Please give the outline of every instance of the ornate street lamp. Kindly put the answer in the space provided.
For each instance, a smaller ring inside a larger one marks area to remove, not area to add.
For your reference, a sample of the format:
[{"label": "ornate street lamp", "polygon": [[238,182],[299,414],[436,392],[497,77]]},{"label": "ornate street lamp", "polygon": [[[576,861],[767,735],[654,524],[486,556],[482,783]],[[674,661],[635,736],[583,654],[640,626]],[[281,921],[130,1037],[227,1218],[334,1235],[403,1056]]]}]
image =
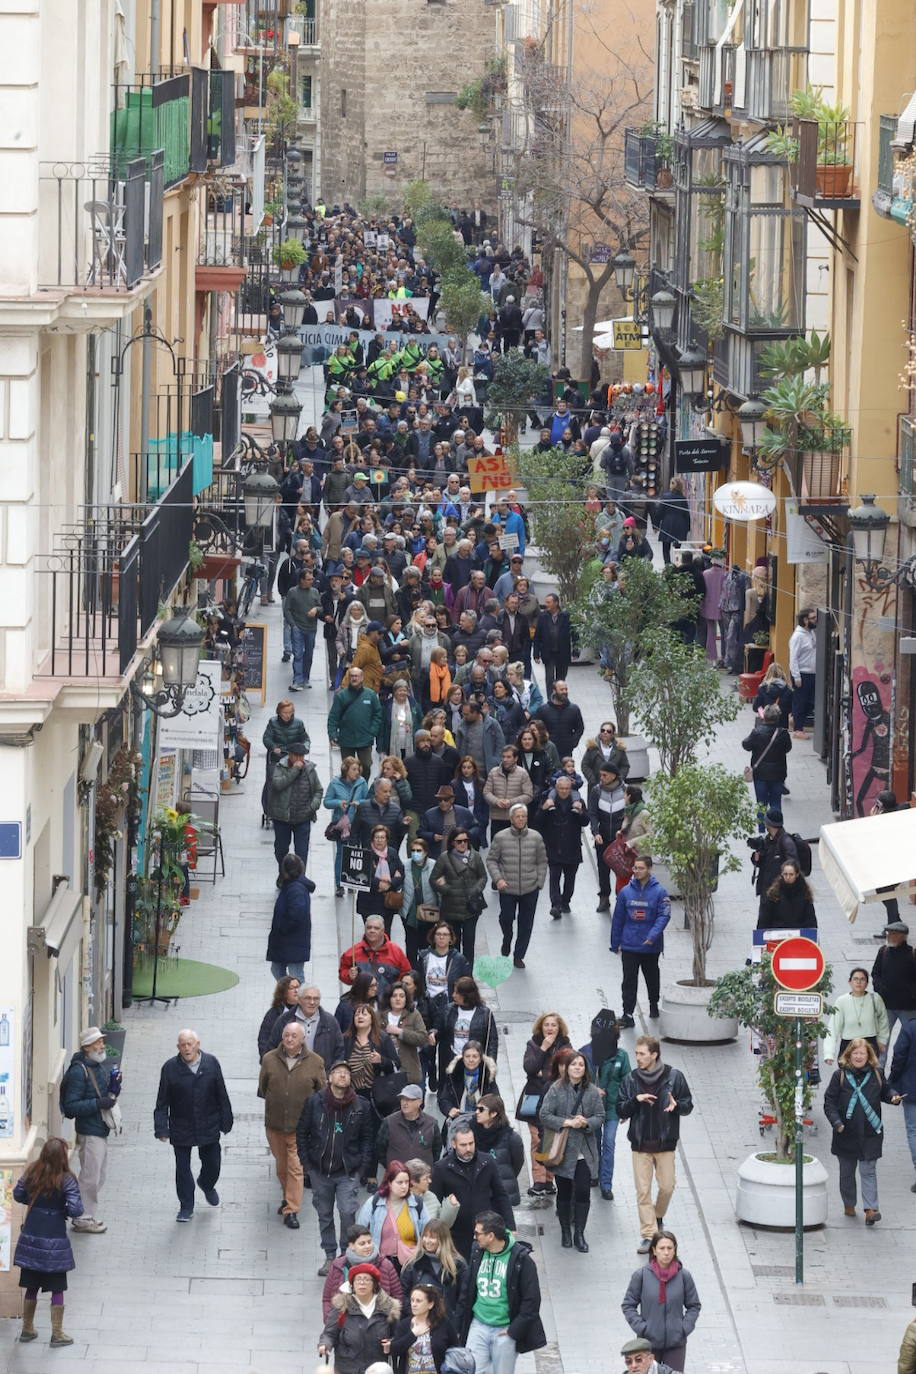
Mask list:
[{"label": "ornate street lamp", "polygon": [[205,638],[204,631],[190,613],[190,608],[185,608],[160,625],[152,655],[142,664],[144,688],[139,688],[135,682],[131,682],[131,693],[159,718],[171,718],[181,713],[187,693],[196,686],[201,649]]}]

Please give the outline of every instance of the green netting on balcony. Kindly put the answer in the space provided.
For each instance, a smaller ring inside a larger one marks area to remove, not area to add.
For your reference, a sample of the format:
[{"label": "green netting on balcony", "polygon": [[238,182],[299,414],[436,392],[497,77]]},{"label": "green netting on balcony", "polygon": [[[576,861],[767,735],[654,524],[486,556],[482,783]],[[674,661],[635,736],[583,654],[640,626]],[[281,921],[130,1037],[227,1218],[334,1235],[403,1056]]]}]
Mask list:
[{"label": "green netting on balcony", "polygon": [[124,106],[111,114],[111,150],[118,177],[123,177],[128,162],[142,156],[148,160],[154,150],[161,147],[164,151],[164,182],[167,187],[188,174],[190,147],[190,98],[186,94],[154,106],[152,87],[126,90]]}]

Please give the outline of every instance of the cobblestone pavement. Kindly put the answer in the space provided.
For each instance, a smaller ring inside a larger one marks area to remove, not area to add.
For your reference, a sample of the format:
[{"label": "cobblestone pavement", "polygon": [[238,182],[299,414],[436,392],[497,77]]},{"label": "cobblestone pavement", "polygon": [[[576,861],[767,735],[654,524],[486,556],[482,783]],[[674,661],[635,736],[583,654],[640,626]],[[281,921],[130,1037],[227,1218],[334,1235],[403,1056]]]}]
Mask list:
[{"label": "cobblestone pavement", "polygon": [[[16,1345],[17,1323],[0,1322],[0,1370],[28,1372],[75,1361],[97,1374],[143,1366],[151,1374],[224,1374],[313,1369],[320,1322],[321,1253],[313,1214],[306,1203],[299,1233],[288,1232],[276,1216],[277,1191],[256,1092],[256,1031],[273,986],[264,957],[274,893],[271,833],[259,828],[264,710],[257,708],[249,729],[256,753],[247,782],[223,797],[221,817],[228,874],[193,903],[181,926],[181,953],[236,968],[240,983],[227,993],[126,1012],[125,1133],[112,1147],[103,1208],[107,1234],[74,1236],[78,1266],[68,1294],[66,1324],[76,1344],[50,1354],[44,1337],[28,1347]],[[907,1320],[914,1226],[911,1170],[901,1118],[888,1108],[887,1145],[879,1173],[883,1222],[871,1231],[842,1217],[825,1125],[810,1144],[831,1171],[831,1214],[826,1227],[806,1236],[806,1284],[801,1292],[793,1286],[793,1236],[736,1225],[733,1204],[737,1164],[759,1144],[753,1058],[744,1036],[732,1045],[703,1048],[667,1045],[662,1053],[687,1073],[697,1108],[684,1124],[676,1193],[667,1216],[704,1306],[689,1352],[689,1369],[730,1374],[889,1374]],[[620,1131],[613,1204],[596,1197],[588,1230],[591,1254],[562,1251],[551,1211],[519,1209],[520,1233],[534,1244],[542,1276],[548,1349],[519,1361],[520,1374],[621,1368],[617,1350],[629,1334],[618,1307],[630,1273],[641,1261],[628,1146]],[[580,1044],[598,1005],[619,1006],[619,961],[608,952],[608,917],[595,914],[595,884],[586,865],[570,917],[551,923],[542,898],[526,972],[516,971],[491,999],[501,1030],[499,1086],[511,1104],[520,1090],[522,1049],[536,1013],[553,1006],[565,1014]],[[221,1060],[236,1114],[235,1128],[225,1142],[220,1208],[199,1207],[191,1226],[176,1226],[171,1151],[152,1137],[152,1110],[160,1063],[174,1052],[177,1031],[188,1024]],[[316,825],[309,869],[319,888],[313,901],[314,957],[309,971],[334,1009],[338,950],[352,940],[351,904],[334,900],[330,850]],[[867,910],[857,926],[848,928],[815,864],[814,879],[822,941],[842,986],[852,961],[871,965],[883,908]],[[744,962],[756,907],[745,871],[724,879],[717,900],[717,933],[710,960],[713,975]],[[787,826],[811,836],[830,816],[823,770],[806,742],[795,741],[790,763]],[[340,755],[329,758],[324,719],[327,705],[320,648],[310,691],[297,696],[297,711],[307,719],[317,768],[326,782]],[[570,688],[592,730],[608,708],[607,690],[590,666],[572,670]],[[689,970],[689,941],[676,904],[662,970],[669,981]],[[270,705],[284,693],[288,677],[279,660],[279,607],[261,611],[270,627]],[[711,755],[736,767],[751,714],[744,710],[738,722],[722,731]],[[500,939],[492,908],[480,921],[479,953],[495,953]],[[632,1053],[633,1031],[622,1042]]]}]

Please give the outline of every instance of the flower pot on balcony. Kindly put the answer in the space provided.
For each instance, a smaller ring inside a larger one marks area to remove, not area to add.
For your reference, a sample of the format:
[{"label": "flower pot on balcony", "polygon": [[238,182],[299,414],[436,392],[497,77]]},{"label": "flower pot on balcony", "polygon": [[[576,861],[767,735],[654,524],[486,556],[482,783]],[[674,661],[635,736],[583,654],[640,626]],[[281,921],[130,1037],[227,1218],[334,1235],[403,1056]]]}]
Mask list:
[{"label": "flower pot on balcony", "polygon": [[658,168],[656,172],[656,187],[660,189],[668,189],[672,187],[673,183],[673,177],[670,168],[664,166]]},{"label": "flower pot on balcony", "polygon": [[832,503],[836,501],[839,488],[840,474],[840,452],[827,450],[804,452],[802,459],[802,479],[807,502]]},{"label": "flower pot on balcony", "polygon": [[240,563],[239,557],[223,553],[207,554],[193,575],[197,578],[209,582],[225,579],[232,578]]},{"label": "flower pot on balcony", "polygon": [[816,188],[819,194],[826,199],[841,199],[847,197],[852,176],[852,166],[847,164],[828,164],[816,164]]}]

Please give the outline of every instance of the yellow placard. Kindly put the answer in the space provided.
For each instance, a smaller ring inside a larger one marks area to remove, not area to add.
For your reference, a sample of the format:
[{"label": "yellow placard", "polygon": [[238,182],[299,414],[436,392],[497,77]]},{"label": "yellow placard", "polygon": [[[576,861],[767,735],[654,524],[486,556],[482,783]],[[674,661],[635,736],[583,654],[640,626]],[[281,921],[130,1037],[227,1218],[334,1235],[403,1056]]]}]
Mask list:
[{"label": "yellow placard", "polygon": [[620,320],[614,322],[613,332],[614,336],[614,349],[619,350],[638,350],[643,347],[641,327],[637,322],[630,320]]},{"label": "yellow placard", "polygon": [[505,454],[497,454],[481,457],[467,457],[468,484],[472,493],[477,494],[488,491],[503,490],[517,485],[517,471],[509,456]]}]

